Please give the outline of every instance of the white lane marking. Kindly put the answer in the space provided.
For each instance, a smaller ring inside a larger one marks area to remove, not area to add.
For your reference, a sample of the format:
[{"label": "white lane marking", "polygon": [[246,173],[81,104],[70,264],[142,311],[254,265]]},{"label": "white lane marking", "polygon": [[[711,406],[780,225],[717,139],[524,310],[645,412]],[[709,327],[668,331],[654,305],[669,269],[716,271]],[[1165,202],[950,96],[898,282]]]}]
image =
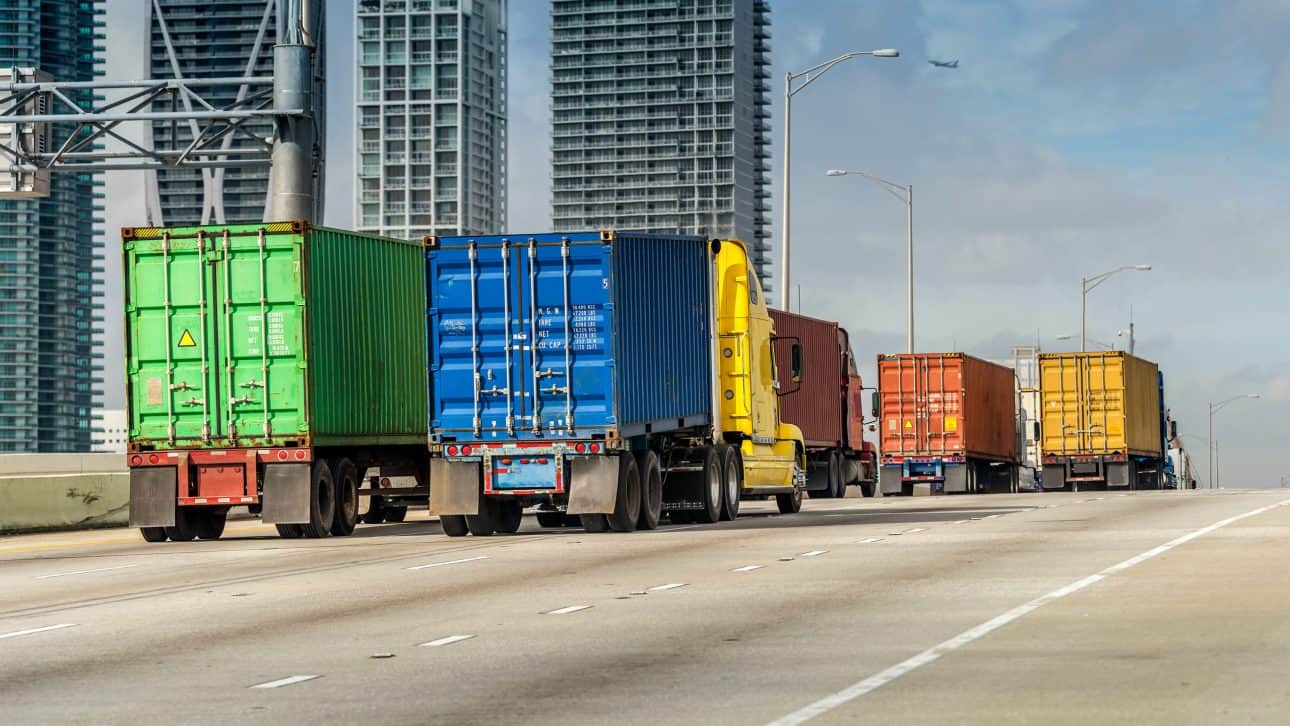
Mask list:
[{"label": "white lane marking", "polygon": [[913,528],[904,531],[904,534],[911,534],[926,531],[926,528]]},{"label": "white lane marking", "polygon": [[128,564],[124,565],[68,572],[55,573],[38,576],[35,579],[41,580],[75,575],[86,574],[119,570],[139,566],[136,564]]},{"label": "white lane marking", "polygon": [[799,554],[798,557],[814,557],[825,554],[829,551],[827,550],[814,550]]},{"label": "white lane marking", "polygon": [[488,556],[478,556],[467,558],[442,562],[431,563],[409,567],[404,569],[411,571],[420,570],[438,567],[464,563],[486,559],[488,559]]},{"label": "white lane marking", "polygon": [[29,629],[0,634],[0,639],[4,639],[28,635],[67,628],[73,627],[77,624],[65,623],[60,624]]},{"label": "white lane marking", "polygon": [[883,540],[885,538],[879,537],[871,537],[866,539],[862,540],[862,543],[875,543]]},{"label": "white lane marking", "polygon": [[971,643],[1000,628],[1048,604],[1084,589],[1114,574],[1128,569],[1177,547],[1235,522],[1258,515],[1280,506],[1290,505],[1290,499],[1225,519],[1184,535],[1032,600],[959,634],[897,664],[772,722],[767,726],[796,726],[826,713],[875,690],[918,668],[934,662],[949,653]]},{"label": "white lane marking", "polygon": [[753,565],[748,565],[736,568],[731,571],[733,572],[741,572],[739,573],[749,572],[764,568],[764,565],[755,564]]},{"label": "white lane marking", "polygon": [[955,524],[961,524],[969,522],[971,520],[967,520],[966,519],[962,520],[958,520],[952,523]]},{"label": "white lane marking", "polygon": [[419,644],[419,647],[440,647],[450,645],[477,637],[471,633],[467,635],[458,635],[448,636],[427,642]]},{"label": "white lane marking", "polygon": [[248,688],[257,689],[269,689],[287,686],[316,679],[321,675],[296,675],[280,679],[251,686]]},{"label": "white lane marking", "polygon": [[545,614],[557,615],[568,614],[585,610],[592,608],[592,605],[573,605],[546,612]]},{"label": "white lane marking", "polygon": [[651,587],[646,591],[653,592],[657,592],[671,590],[685,587],[688,583],[671,583],[667,584]]},{"label": "white lane marking", "polygon": [[993,515],[988,515],[982,518],[983,519],[991,519],[996,518],[1002,516],[1001,514],[991,514]]}]

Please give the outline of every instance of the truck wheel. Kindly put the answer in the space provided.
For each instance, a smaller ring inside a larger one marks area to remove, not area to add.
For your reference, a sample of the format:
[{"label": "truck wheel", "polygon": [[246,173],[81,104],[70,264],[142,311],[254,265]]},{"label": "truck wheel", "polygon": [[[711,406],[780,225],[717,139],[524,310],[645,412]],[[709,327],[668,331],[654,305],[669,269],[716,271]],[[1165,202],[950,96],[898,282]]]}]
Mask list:
[{"label": "truck wheel", "polygon": [[308,538],[322,538],[329,535],[335,512],[335,490],[331,471],[325,460],[319,459],[314,462],[311,479],[310,496],[310,522],[301,525],[303,535]]},{"label": "truck wheel", "polygon": [[275,524],[275,527],[280,537],[286,539],[294,539],[303,537],[303,533],[299,524]]},{"label": "truck wheel", "polygon": [[845,498],[846,486],[844,482],[843,469],[844,464],[841,453],[837,451],[833,451],[830,455],[829,468],[830,483],[833,498]]},{"label": "truck wheel", "polygon": [[151,543],[164,542],[168,538],[164,527],[142,527],[139,532],[144,540]]},{"label": "truck wheel", "polygon": [[334,481],[336,490],[335,511],[331,528],[331,534],[337,536],[347,536],[352,534],[358,522],[358,479],[357,466],[348,458],[341,458],[334,465]]},{"label": "truck wheel", "polygon": [[226,524],[227,510],[208,509],[195,513],[198,515],[193,522],[196,536],[203,540],[217,540],[222,536]]},{"label": "truck wheel", "polygon": [[497,518],[496,516],[495,521],[497,531],[510,534],[516,533],[522,524],[523,506],[517,498],[495,500]]},{"label": "truck wheel", "polygon": [[194,517],[190,510],[182,507],[177,507],[174,526],[164,528],[167,536],[170,540],[177,542],[187,542],[193,540],[197,535],[196,529],[194,525]]},{"label": "truck wheel", "polygon": [[726,446],[722,458],[722,482],[723,492],[720,518],[724,521],[731,521],[737,518],[740,507],[740,499],[742,492],[742,463],[739,449],[733,446]]},{"label": "truck wheel", "polygon": [[362,518],[362,521],[367,524],[379,524],[385,521],[385,507],[384,498],[380,495],[371,495],[369,498],[369,509]]},{"label": "truck wheel", "polygon": [[440,515],[439,519],[443,533],[450,537],[463,537],[467,535],[469,530],[465,516],[461,515]]},{"label": "truck wheel", "polygon": [[584,513],[579,516],[582,526],[587,533],[600,533],[608,531],[609,527],[608,519],[607,515],[599,513]]},{"label": "truck wheel", "polygon": [[662,514],[662,479],[658,457],[655,452],[647,450],[638,454],[636,462],[640,481],[640,510],[637,521],[637,530],[652,530],[657,528]]},{"label": "truck wheel", "polygon": [[544,528],[562,528],[565,524],[565,516],[561,511],[538,511],[535,515],[540,526]]},{"label": "truck wheel", "polygon": [[471,534],[476,537],[491,536],[495,531],[495,522],[496,506],[492,499],[485,497],[481,494],[479,500],[479,513],[475,515],[465,515],[468,528]]},{"label": "truck wheel", "polygon": [[625,452],[619,458],[618,482],[614,510],[608,517],[608,526],[616,532],[629,532],[635,530],[641,506],[641,476],[634,456]]},{"label": "truck wheel", "polygon": [[702,473],[696,482],[698,489],[696,493],[704,507],[694,512],[694,521],[701,523],[712,523],[720,520],[722,508],[723,474],[723,465],[722,447],[708,447],[705,451]]},{"label": "truck wheel", "polygon": [[394,506],[387,505],[384,507],[383,520],[388,523],[401,523],[405,521],[408,509],[406,505]]},{"label": "truck wheel", "polygon": [[875,496],[875,485],[872,483],[865,483],[861,482],[860,487],[862,496],[866,498],[871,498]]}]

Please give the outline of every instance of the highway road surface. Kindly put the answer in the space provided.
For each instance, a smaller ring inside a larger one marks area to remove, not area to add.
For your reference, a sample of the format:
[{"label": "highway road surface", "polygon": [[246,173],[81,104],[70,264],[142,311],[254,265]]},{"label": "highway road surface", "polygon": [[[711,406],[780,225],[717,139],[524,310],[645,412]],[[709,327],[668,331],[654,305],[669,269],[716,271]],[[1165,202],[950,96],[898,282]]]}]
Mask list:
[{"label": "highway road surface", "polygon": [[148,545],[129,529],[0,538],[0,723],[382,723],[779,724],[1288,723],[1290,714],[1290,491],[1033,494],[808,501],[800,515],[780,516],[763,503],[748,503],[739,521],[622,535],[540,530],[528,516],[520,535],[449,540],[424,516],[403,524],[364,526],[351,538],[280,541],[255,520],[231,521],[223,541]]}]

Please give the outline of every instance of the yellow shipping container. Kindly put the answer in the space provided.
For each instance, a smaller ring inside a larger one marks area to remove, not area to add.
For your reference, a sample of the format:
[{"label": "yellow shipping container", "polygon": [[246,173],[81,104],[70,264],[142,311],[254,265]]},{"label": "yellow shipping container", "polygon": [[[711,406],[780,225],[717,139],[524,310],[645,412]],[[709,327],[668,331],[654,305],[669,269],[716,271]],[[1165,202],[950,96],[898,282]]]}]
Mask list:
[{"label": "yellow shipping container", "polygon": [[1156,364],[1120,351],[1102,352],[1040,354],[1039,361],[1041,383],[1042,437],[1042,453],[1046,456],[1074,456],[1120,454],[1161,458],[1161,422],[1158,368]]}]

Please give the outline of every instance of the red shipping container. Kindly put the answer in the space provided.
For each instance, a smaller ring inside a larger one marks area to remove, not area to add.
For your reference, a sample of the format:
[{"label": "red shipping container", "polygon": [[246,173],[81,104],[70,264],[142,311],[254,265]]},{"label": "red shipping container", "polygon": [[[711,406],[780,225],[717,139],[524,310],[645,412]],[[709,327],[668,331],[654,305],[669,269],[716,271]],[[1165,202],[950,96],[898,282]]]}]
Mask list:
[{"label": "red shipping container", "polygon": [[[823,447],[861,449],[863,409],[860,377],[852,359],[848,333],[836,323],[778,310],[769,310],[779,342],[776,347],[777,376],[782,394],[779,399],[781,419],[798,426],[808,447]],[[793,376],[793,349],[799,349],[800,374],[797,381]]]},{"label": "red shipping container", "polygon": [[883,458],[921,456],[958,456],[991,461],[1014,462],[1018,460],[1016,401],[1013,371],[1009,368],[960,353],[921,353],[915,354],[883,355],[878,358],[879,386],[880,450]]}]

